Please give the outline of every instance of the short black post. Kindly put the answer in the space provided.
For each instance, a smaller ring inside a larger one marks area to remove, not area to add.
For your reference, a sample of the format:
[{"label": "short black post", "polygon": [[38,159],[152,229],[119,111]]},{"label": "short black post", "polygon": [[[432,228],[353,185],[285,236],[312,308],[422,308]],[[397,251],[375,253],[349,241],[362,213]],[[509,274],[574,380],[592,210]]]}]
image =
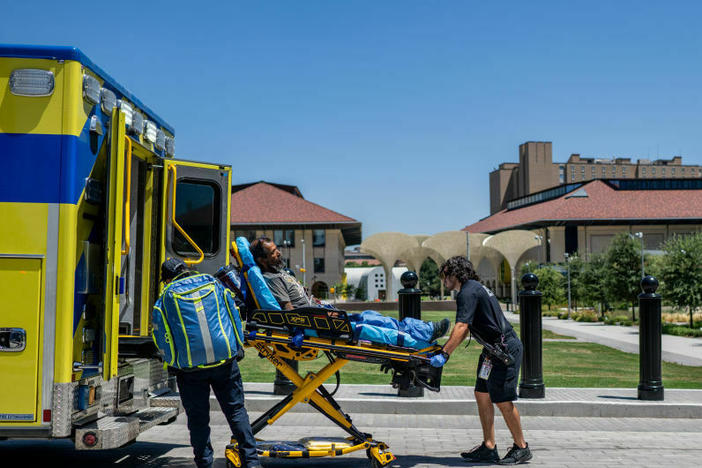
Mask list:
[{"label": "short black post", "polygon": [[545,387],[543,381],[542,346],[542,326],[541,305],[542,293],[537,290],[538,282],[538,277],[532,273],[526,273],[521,280],[524,290],[519,292],[520,316],[520,336],[523,346],[521,380],[519,386],[519,398],[545,398]]},{"label": "short black post", "polygon": [[640,280],[643,293],[639,295],[639,345],[640,367],[640,379],[638,387],[638,399],[660,401],[664,400],[664,387],[662,382],[661,361],[662,348],[661,343],[662,326],[661,321],[661,296],[655,293],[659,284],[656,278],[649,275]]},{"label": "short black post", "polygon": [[[283,374],[280,371],[276,370],[276,374],[274,382],[274,395],[287,395],[293,392],[297,387]],[[289,365],[296,371],[298,370],[298,366],[299,362],[294,360],[283,359]]]},{"label": "short black post", "polygon": [[401,276],[401,281],[403,288],[398,291],[399,320],[409,317],[410,318],[421,319],[421,290],[416,288],[418,281],[418,275],[413,271],[406,271]]},{"label": "short black post", "polygon": [[[421,319],[421,290],[416,288],[418,281],[418,277],[416,272],[410,270],[403,273],[400,279],[404,289],[398,290],[398,295],[399,319],[410,318]],[[415,386],[411,384],[407,390],[398,389],[398,396],[403,397],[420,397],[424,396],[424,388]]]}]

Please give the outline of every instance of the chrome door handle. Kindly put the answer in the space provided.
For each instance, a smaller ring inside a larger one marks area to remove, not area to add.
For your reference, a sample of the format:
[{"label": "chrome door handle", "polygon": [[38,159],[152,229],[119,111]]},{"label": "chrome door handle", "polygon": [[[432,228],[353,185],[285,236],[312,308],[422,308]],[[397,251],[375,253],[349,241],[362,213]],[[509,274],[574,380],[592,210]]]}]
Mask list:
[{"label": "chrome door handle", "polygon": [[0,328],[0,352],[20,352],[24,350],[26,346],[26,331],[21,328]]}]

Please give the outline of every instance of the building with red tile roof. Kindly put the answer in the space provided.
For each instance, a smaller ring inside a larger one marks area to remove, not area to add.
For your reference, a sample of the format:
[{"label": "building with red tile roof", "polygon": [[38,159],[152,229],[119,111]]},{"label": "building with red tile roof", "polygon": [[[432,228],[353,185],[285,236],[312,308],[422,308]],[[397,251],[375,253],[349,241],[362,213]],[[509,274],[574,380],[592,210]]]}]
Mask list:
[{"label": "building with red tile roof", "polygon": [[563,185],[510,201],[506,208],[464,228],[465,231],[493,234],[507,230],[520,229],[533,230],[544,239],[539,261],[563,261],[563,252],[585,254],[602,252],[617,232],[642,232],[645,250],[658,250],[663,242],[672,235],[700,231],[702,227],[702,179],[606,179]]},{"label": "building with red tile roof", "polygon": [[330,287],[341,281],[344,262],[344,247],[361,243],[362,225],[359,221],[305,199],[297,186],[260,181],[232,186],[231,211],[231,229],[234,236],[244,236],[252,239],[259,236],[268,236],[277,244],[289,266],[306,285],[311,286],[312,293],[319,297],[326,297]]}]

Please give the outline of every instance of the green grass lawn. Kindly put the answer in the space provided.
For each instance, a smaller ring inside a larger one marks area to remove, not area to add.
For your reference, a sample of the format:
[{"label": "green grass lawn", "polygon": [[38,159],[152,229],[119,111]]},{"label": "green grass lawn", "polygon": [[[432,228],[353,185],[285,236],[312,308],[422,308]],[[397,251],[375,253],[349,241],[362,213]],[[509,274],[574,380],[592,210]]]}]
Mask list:
[{"label": "green grass lawn", "polygon": [[[639,364],[638,355],[627,353],[594,343],[574,342],[543,342],[543,355],[544,382],[547,387],[613,387],[636,388],[639,378]],[[443,370],[442,385],[474,385],[476,366],[481,347],[473,340],[467,349],[463,345],[453,353],[450,360]],[[702,388],[702,367],[684,366],[663,362],[662,367],[663,385],[668,388]],[[342,383],[367,384],[388,384],[391,376],[381,373],[378,365],[350,362],[341,371]],[[256,351],[248,347],[246,357],[240,364],[243,380],[250,382],[273,382],[275,369],[267,360],[259,358]],[[316,372],[328,362],[322,353],[319,359],[300,363],[300,374],[304,376],[309,372]],[[438,320],[445,317],[453,319],[455,312],[422,312],[422,317],[426,320]],[[563,338],[544,329],[544,338]],[[330,382],[336,382],[333,377]]]}]

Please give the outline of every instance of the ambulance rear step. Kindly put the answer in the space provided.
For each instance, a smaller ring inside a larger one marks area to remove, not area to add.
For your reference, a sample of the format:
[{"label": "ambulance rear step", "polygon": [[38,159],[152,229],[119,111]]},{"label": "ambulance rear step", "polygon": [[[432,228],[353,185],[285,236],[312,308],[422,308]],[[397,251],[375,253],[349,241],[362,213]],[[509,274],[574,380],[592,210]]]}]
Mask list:
[{"label": "ambulance rear step", "polygon": [[139,411],[133,414],[125,416],[106,416],[84,426],[76,428],[75,435],[75,447],[79,450],[101,450],[121,447],[135,440],[139,434],[159,424],[173,422],[180,412],[179,401],[174,400],[170,395],[162,401],[158,401],[165,397],[153,398],[152,403],[160,404]]}]

